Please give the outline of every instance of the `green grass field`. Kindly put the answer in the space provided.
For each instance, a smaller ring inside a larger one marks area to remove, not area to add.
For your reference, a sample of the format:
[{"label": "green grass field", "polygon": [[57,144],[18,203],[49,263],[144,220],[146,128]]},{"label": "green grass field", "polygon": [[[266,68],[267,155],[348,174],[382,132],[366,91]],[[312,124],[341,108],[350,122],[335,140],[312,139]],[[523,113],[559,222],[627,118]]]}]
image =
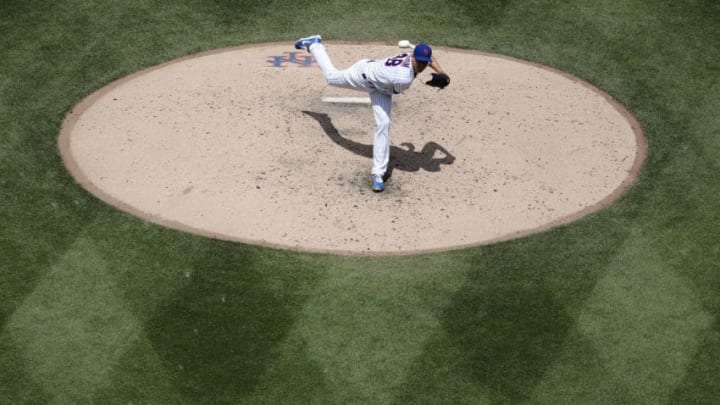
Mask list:
[{"label": "green grass field", "polygon": [[[711,404],[720,402],[720,163],[720,3],[714,0],[524,1],[269,1],[191,0],[185,1],[1,0],[0,11],[0,403],[192,404],[196,403],[421,404],[545,403],[550,404]],[[78,186],[63,167],[56,144],[62,117],[85,96],[113,80],[149,66],[197,52],[241,44],[282,41],[317,33],[331,40],[391,42],[403,38],[518,57],[565,70],[609,92],[637,116],[649,141],[649,156],[639,180],[617,204],[568,226],[515,241],[440,254],[389,258],[342,257],[297,253],[212,240],[158,227],[107,206]]]}]

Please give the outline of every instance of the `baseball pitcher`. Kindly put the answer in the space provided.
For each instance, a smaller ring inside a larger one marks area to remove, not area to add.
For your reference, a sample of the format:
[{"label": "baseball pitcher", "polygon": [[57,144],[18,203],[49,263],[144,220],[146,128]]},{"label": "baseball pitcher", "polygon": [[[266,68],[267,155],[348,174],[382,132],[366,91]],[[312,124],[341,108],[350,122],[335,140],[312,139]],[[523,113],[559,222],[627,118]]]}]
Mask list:
[{"label": "baseball pitcher", "polygon": [[347,69],[339,70],[334,66],[325,49],[320,34],[296,40],[295,49],[305,49],[311,53],[321,69],[327,83],[333,86],[365,91],[369,93],[376,126],[373,144],[372,189],[377,192],[383,191],[390,154],[390,119],[392,96],[403,92],[409,88],[416,76],[429,66],[436,72],[426,84],[442,89],[449,84],[450,78],[443,70],[436,58],[432,56],[432,48],[426,44],[417,44],[411,54],[405,53],[379,60],[364,59],[360,60]]}]

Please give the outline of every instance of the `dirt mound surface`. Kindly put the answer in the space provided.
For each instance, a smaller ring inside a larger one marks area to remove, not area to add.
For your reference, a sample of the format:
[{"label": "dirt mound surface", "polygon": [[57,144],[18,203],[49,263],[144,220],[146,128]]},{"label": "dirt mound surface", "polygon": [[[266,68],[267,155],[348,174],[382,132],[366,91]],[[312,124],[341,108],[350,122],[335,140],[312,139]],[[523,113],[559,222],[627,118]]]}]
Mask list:
[{"label": "dirt mound surface", "polygon": [[[292,249],[350,254],[410,254],[483,244],[529,234],[571,221],[610,204],[632,183],[645,157],[645,141],[639,125],[626,110],[597,88],[557,70],[496,55],[437,47],[434,52],[453,81],[443,92],[423,85],[430,72],[421,74],[408,92],[393,98],[392,123],[391,176],[384,193],[373,193],[370,186],[373,120],[366,94],[328,87],[309,53],[294,50],[291,42],[230,48],[180,59],[126,77],[89,96],[67,116],[59,141],[63,159],[77,181],[107,203],[155,223],[216,238]],[[347,67],[357,59],[386,57],[403,52],[393,45],[328,43],[328,52],[338,68]]]}]

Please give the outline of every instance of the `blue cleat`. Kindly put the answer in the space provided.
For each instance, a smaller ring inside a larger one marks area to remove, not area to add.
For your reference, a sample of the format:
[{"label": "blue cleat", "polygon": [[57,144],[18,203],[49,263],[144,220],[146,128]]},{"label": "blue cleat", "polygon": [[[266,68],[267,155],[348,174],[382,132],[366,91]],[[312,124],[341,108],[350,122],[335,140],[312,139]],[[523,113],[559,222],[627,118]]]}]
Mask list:
[{"label": "blue cleat", "polygon": [[382,176],[378,175],[373,175],[372,178],[372,189],[376,192],[382,192],[384,189],[384,182]]},{"label": "blue cleat", "polygon": [[304,48],[305,49],[309,52],[309,46],[315,43],[322,43],[322,39],[320,35],[315,35],[304,38],[301,38],[295,42],[294,47],[299,50]]}]

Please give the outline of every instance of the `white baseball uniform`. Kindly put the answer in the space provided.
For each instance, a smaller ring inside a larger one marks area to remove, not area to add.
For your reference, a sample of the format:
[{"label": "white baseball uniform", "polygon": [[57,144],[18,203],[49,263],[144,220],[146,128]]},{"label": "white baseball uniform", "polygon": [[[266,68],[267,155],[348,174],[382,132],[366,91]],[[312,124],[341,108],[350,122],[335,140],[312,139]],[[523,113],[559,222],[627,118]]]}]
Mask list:
[{"label": "white baseball uniform", "polygon": [[373,112],[376,125],[373,146],[373,161],[372,174],[382,176],[386,173],[390,155],[390,139],[389,132],[392,95],[401,93],[409,88],[415,77],[410,54],[402,54],[381,60],[362,59],[345,70],[336,69],[329,57],[322,43],[315,43],[309,46],[309,50],[320,67],[328,84],[334,86],[369,92]]}]

